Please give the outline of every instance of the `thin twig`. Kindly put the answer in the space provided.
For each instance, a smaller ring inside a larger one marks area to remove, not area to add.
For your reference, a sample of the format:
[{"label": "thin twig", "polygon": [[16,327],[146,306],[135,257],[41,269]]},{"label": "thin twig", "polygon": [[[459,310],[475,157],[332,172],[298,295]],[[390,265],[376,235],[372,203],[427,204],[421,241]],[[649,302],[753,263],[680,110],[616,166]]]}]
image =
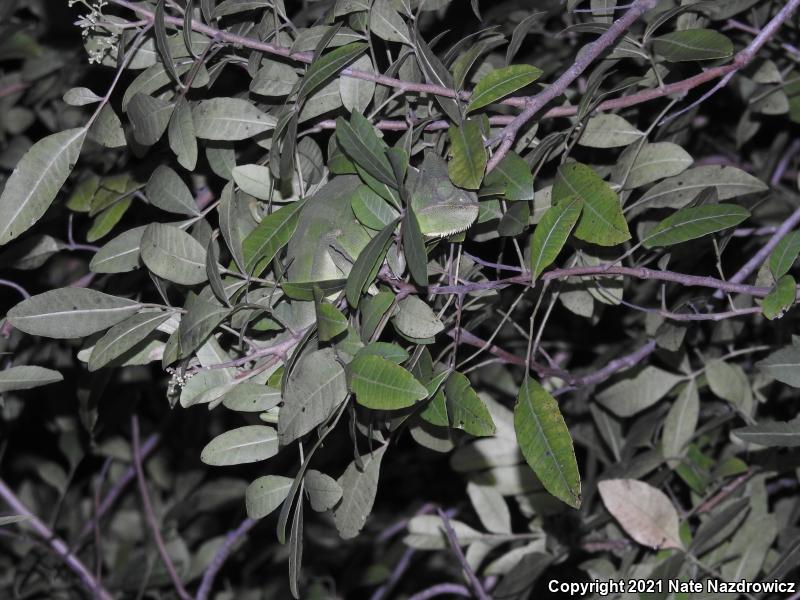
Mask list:
[{"label": "thin twig", "polygon": [[35,515],[27,508],[1,478],[0,481],[0,495],[16,514],[27,516],[25,523],[30,525],[40,537],[44,539],[55,552],[78,577],[86,589],[98,600],[112,600],[112,596],[94,577],[90,571],[75,554],[71,552],[63,540],[57,536]]},{"label": "thin twig", "polygon": [[470,584],[473,589],[478,600],[492,600],[485,591],[473,570],[467,561],[464,555],[455,532],[446,513],[439,508],[437,511],[442,521],[445,532],[454,553],[457,559],[465,573]]},{"label": "thin twig", "polygon": [[622,370],[632,368],[639,364],[646,358],[655,351],[656,347],[655,341],[651,340],[633,352],[629,354],[610,361],[603,368],[583,376],[570,380],[567,386],[561,388],[555,391],[553,395],[559,395],[578,388],[599,384],[608,379],[613,375]]},{"label": "thin twig", "polygon": [[207,600],[212,589],[216,576],[228,558],[235,548],[238,541],[250,531],[259,521],[246,517],[238,527],[228,533],[224,542],[217,551],[205,571],[196,595],[196,600]]},{"label": "thin twig", "polygon": [[182,600],[192,600],[190,596],[183,585],[166,548],[149,494],[142,465],[138,417],[132,414],[131,420],[133,451],[133,460],[137,478],[140,495],[146,519],[149,525],[154,542],[177,593]]},{"label": "thin twig", "polygon": [[573,64],[556,79],[553,83],[540,93],[530,98],[522,112],[509,123],[491,143],[501,143],[494,153],[487,166],[487,172],[491,172],[510,150],[520,129],[549,103],[563,94],[566,89],[603,53],[622,35],[646,12],[656,6],[658,0],[636,0],[624,15],[612,23],[602,35],[581,50]]},{"label": "thin twig", "polygon": [[469,598],[472,596],[468,589],[464,586],[460,584],[450,583],[443,583],[434,585],[411,596],[408,600],[428,600],[435,597],[444,595],[459,596]]},{"label": "thin twig", "polygon": [[[85,524],[80,533],[74,546],[73,551],[77,551],[82,546],[105,515],[112,507],[131,481],[136,477],[136,473],[135,466],[132,464],[125,470],[105,496],[100,504],[96,514]],[[152,433],[143,443],[140,450],[140,456],[141,462],[145,462],[155,449],[160,440],[160,435],[157,433]]]}]

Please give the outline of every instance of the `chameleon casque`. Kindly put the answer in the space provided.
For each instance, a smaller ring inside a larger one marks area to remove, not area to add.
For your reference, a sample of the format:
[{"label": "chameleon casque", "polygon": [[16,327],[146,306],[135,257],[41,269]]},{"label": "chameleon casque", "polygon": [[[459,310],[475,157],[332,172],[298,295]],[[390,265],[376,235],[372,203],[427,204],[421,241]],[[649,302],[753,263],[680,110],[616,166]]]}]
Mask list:
[{"label": "chameleon casque", "polygon": [[[377,231],[369,228],[359,221],[351,208],[351,198],[364,183],[355,175],[339,175],[326,183],[310,197],[300,212],[297,228],[288,245],[288,255],[294,257],[287,270],[287,280],[293,283],[304,283],[340,279],[346,279],[354,262]],[[476,220],[479,210],[477,195],[473,192],[456,187],[449,178],[445,161],[433,153],[427,153],[419,169],[410,168],[406,182],[411,204],[423,235],[428,239],[447,237],[464,231]],[[315,317],[312,302],[294,302],[291,321],[299,327],[311,324]]]}]

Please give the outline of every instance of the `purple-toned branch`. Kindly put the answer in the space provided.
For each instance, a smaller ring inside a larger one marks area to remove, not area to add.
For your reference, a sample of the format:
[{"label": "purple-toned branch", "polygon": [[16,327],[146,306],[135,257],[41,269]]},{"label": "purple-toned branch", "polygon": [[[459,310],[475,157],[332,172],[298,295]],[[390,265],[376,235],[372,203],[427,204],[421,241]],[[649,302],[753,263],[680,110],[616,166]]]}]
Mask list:
[{"label": "purple-toned branch", "polygon": [[[134,465],[130,465],[123,473],[104,497],[96,513],[84,526],[79,535],[74,547],[75,550],[79,549],[92,533],[94,528],[115,503],[120,496],[130,483],[136,476],[136,470]],[[157,433],[153,433],[145,440],[140,449],[140,458],[141,462],[145,462],[152,453],[160,441],[160,435]]]},{"label": "purple-toned branch", "polygon": [[212,590],[215,578],[218,573],[235,548],[238,541],[250,531],[259,521],[246,517],[238,527],[228,533],[224,542],[212,559],[204,573],[196,595],[196,600],[207,600]]},{"label": "purple-toned branch", "polygon": [[[696,87],[723,77],[745,65],[795,9],[798,0],[791,0],[788,13],[785,6],[764,30],[769,32],[765,38],[756,38],[732,63],[707,69],[689,78],[602,102],[595,109],[595,113],[626,108],[667,96],[685,94]],[[194,20],[192,24],[193,30],[225,42],[306,63],[311,61],[310,53],[294,53],[289,49],[255,39],[218,30]],[[342,76],[367,80],[402,91],[431,94],[446,97],[455,97],[455,92],[451,89],[430,84],[419,84],[355,69],[346,69],[341,72]],[[154,14],[145,7],[126,0],[111,0],[114,4],[133,11],[149,22],[153,22]],[[575,116],[578,106],[558,106],[550,109],[542,114],[542,119]],[[524,108],[531,98],[519,96],[501,100],[502,104]],[[394,130],[406,130],[409,124],[404,121],[384,121],[383,128]],[[182,26],[183,20],[168,15],[164,20],[171,25]],[[470,97],[470,92],[460,92],[459,97],[465,101]],[[443,127],[446,121],[436,122],[436,127]]]},{"label": "purple-toned branch", "polygon": [[460,584],[450,583],[443,583],[441,584],[437,584],[419,592],[407,599],[410,600],[428,600],[435,597],[446,595],[470,598],[472,595],[466,587]]},{"label": "purple-toned branch", "polygon": [[148,523],[156,546],[175,589],[182,600],[191,600],[191,597],[184,587],[166,548],[149,494],[142,464],[139,429],[139,423],[136,415],[132,415],[131,420],[133,451],[133,461],[136,473],[140,495],[146,519]]},{"label": "purple-toned branch", "polygon": [[[702,287],[758,297],[764,297],[770,292],[770,288],[731,282],[708,276],[698,276],[663,270],[656,270],[643,267],[626,267],[609,264],[562,268],[553,269],[542,274],[539,279],[543,281],[558,280],[574,277],[587,277],[620,276],[646,280],[664,281],[690,287]],[[525,273],[520,275],[502,279],[451,285],[438,285],[425,288],[428,294],[451,294],[466,293],[489,289],[501,289],[511,285],[529,285],[531,281],[530,273]],[[402,281],[383,278],[398,290],[415,291],[417,286]]]},{"label": "purple-toned branch", "polygon": [[616,373],[624,369],[628,369],[637,365],[655,351],[656,347],[655,341],[651,340],[630,354],[620,357],[611,361],[602,368],[589,374],[579,377],[570,379],[567,385],[555,391],[552,395],[556,396],[583,387],[599,384],[606,380]]},{"label": "purple-toned branch", "polygon": [[467,561],[460,546],[457,536],[450,523],[448,515],[442,510],[438,509],[438,513],[442,521],[445,533],[448,539],[454,554],[465,573],[470,584],[478,600],[491,600],[483,588],[474,571]]},{"label": "purple-toned branch", "polygon": [[1,478],[0,481],[0,495],[16,514],[27,516],[25,523],[30,525],[49,545],[53,550],[77,576],[81,581],[84,587],[98,600],[112,600],[112,596],[95,578],[90,571],[76,555],[71,552],[63,540],[57,536],[35,515],[30,511],[6,484]]},{"label": "purple-toned branch", "polygon": [[31,297],[30,293],[26,289],[20,285],[12,281],[4,279],[0,279],[0,286],[3,286],[11,288],[18,292],[25,300]]},{"label": "purple-toned branch", "polygon": [[566,89],[602,54],[646,12],[654,8],[658,0],[636,0],[625,14],[617,20],[599,37],[580,51],[574,63],[556,79],[553,83],[540,93],[530,98],[522,112],[508,124],[493,142],[500,142],[500,145],[494,153],[487,166],[487,172],[491,172],[510,150],[520,129],[549,103],[563,94]]},{"label": "purple-toned branch", "polygon": [[[729,282],[734,284],[742,282],[760,267],[763,262],[767,260],[769,256],[781,240],[793,230],[800,222],[800,207],[798,207],[778,228],[764,246],[760,249],[729,279]],[[723,296],[722,290],[718,290],[713,296],[718,299]]]}]

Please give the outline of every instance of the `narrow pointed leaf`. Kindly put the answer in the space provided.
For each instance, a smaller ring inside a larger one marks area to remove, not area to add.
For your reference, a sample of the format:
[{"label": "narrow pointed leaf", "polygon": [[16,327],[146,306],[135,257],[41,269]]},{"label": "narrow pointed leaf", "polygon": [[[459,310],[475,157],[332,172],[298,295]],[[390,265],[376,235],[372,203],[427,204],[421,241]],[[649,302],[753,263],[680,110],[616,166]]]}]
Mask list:
[{"label": "narrow pointed leaf", "polygon": [[553,263],[563,248],[581,213],[582,204],[579,199],[572,197],[565,200],[547,210],[537,225],[531,238],[531,270],[532,278],[536,279],[549,265]]},{"label": "narrow pointed leaf", "polygon": [[711,204],[695,207],[685,207],[660,222],[648,232],[643,241],[644,248],[652,248],[662,246],[668,246],[699,238],[703,236],[737,226],[750,216],[749,211],[742,206],[731,204]]},{"label": "narrow pointed leaf", "polygon": [[573,508],[579,508],[581,503],[581,482],[571,437],[555,399],[536,381],[528,377],[522,385],[514,411],[514,427],[520,448],[526,461],[542,483],[546,490]]},{"label": "narrow pointed leaf", "polygon": [[356,397],[356,401],[363,406],[378,410],[394,410],[406,408],[427,397],[428,393],[426,388],[407,370],[379,356],[366,354],[359,356],[348,365],[350,384],[350,388]]},{"label": "narrow pointed leaf", "polygon": [[50,135],[38,141],[24,154],[6,183],[0,198],[0,245],[4,245],[17,237],[36,223],[48,209],[71,172],[78,159],[86,134],[86,128],[76,128]]},{"label": "narrow pointed leaf", "polygon": [[531,65],[514,65],[493,70],[483,77],[474,89],[467,108],[467,112],[473,111],[491,104],[536,81],[542,74],[541,70]]}]

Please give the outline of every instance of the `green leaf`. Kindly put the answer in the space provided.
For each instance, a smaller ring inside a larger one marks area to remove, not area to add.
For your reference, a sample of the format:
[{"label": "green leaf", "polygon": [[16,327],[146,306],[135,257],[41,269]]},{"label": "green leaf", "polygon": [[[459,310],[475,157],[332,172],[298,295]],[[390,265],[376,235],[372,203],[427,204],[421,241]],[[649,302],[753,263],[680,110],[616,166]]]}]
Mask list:
[{"label": "green leaf", "polygon": [[679,532],[679,518],[676,510],[667,496],[661,491],[644,482],[632,479],[607,479],[598,483],[598,489],[604,504],[611,515],[615,517],[625,531],[637,542],[650,548],[657,549],[668,548],[683,549]]},{"label": "green leaf", "polygon": [[385,257],[390,242],[398,221],[396,220],[387,225],[384,229],[371,239],[358,256],[348,276],[345,292],[348,302],[352,307],[357,308],[363,291],[374,279]]},{"label": "green leaf", "polygon": [[408,27],[403,19],[391,3],[391,0],[375,0],[372,5],[369,11],[369,23],[371,32],[383,40],[402,43],[410,46],[413,45],[411,39]]},{"label": "green leaf", "polygon": [[465,120],[461,126],[452,125],[449,129],[449,136],[451,144],[452,159],[448,165],[448,174],[453,183],[460,187],[468,189],[476,189],[480,187],[487,164],[487,155],[482,136],[480,126],[477,120]]},{"label": "green leaf", "polygon": [[388,445],[384,445],[371,453],[360,457],[358,461],[351,462],[338,480],[339,485],[342,490],[342,499],[333,512],[334,522],[338,532],[343,539],[349,539],[355,537],[360,532],[372,510],[377,490],[381,462]]},{"label": "green leaf", "polygon": [[771,320],[782,317],[785,313],[795,302],[797,294],[796,281],[791,275],[783,275],[777,282],[768,295],[764,297],[762,307],[763,313],[766,318]]},{"label": "green leaf", "polygon": [[278,424],[278,433],[282,446],[287,444],[307,433],[326,420],[347,397],[346,373],[336,359],[334,352],[330,347],[304,355],[297,363],[287,378],[283,396],[284,403],[280,410]]},{"label": "green leaf", "polygon": [[354,193],[351,198],[351,207],[357,219],[365,226],[374,230],[379,231],[399,217],[398,211],[379,195],[366,185],[361,185]]},{"label": "green leaf", "polygon": [[546,211],[537,225],[531,238],[531,249],[530,253],[532,278],[536,279],[548,266],[554,262],[563,248],[581,213],[582,203],[579,198],[573,197],[564,200]]},{"label": "green leaf", "polygon": [[0,393],[5,393],[10,391],[25,390],[63,381],[63,376],[57,371],[37,366],[13,366],[0,371]]},{"label": "green leaf", "polygon": [[404,216],[402,229],[404,254],[408,268],[410,274],[416,284],[425,287],[428,285],[428,259],[423,235],[413,208],[409,205]]},{"label": "green leaf", "polygon": [[680,393],[667,414],[664,424],[662,436],[662,451],[670,466],[674,468],[680,463],[680,459],[686,454],[687,446],[694,434],[698,421],[700,406],[699,396],[696,383],[692,380],[687,383]]},{"label": "green leaf", "polygon": [[269,265],[280,250],[289,242],[297,227],[300,213],[305,203],[305,200],[299,200],[281,208],[262,219],[261,223],[246,237],[242,245],[245,270],[255,277],[259,277]]},{"label": "green leaf", "polygon": [[317,327],[319,335],[321,341],[325,342],[329,341],[347,330],[349,324],[344,314],[331,304],[324,302],[316,302],[316,309]]},{"label": "green leaf", "polygon": [[652,248],[662,246],[668,246],[695,239],[738,225],[750,216],[749,211],[742,206],[730,204],[711,204],[695,207],[685,207],[660,222],[648,232],[642,242],[645,248]]},{"label": "green leaf", "polygon": [[581,504],[581,482],[571,437],[555,399],[537,382],[528,376],[520,389],[514,412],[514,427],[518,443],[524,457],[547,491],[573,508],[579,508]]},{"label": "green leaf", "polygon": [[352,42],[352,43],[336,48],[318,58],[310,65],[301,82],[298,91],[298,99],[302,100],[312,93],[331,77],[338,73],[367,49],[368,44],[363,42]]},{"label": "green leaf", "polygon": [[383,140],[378,137],[373,127],[367,119],[358,113],[353,112],[349,123],[340,116],[337,120],[336,136],[340,147],[353,161],[360,168],[383,184],[396,188],[397,184],[391,164],[386,155],[387,146]]},{"label": "green leaf", "polygon": [[672,32],[652,39],[653,50],[670,62],[713,60],[733,56],[734,47],[730,39],[716,30],[706,29],[689,29]]},{"label": "green leaf", "polygon": [[492,70],[482,78],[474,89],[466,110],[469,112],[489,105],[536,81],[542,74],[541,70],[531,65],[513,65],[506,67]]},{"label": "green leaf", "polygon": [[133,315],[107,331],[105,335],[96,342],[88,364],[89,371],[94,371],[105,366],[121,356],[148,337],[157,327],[170,318],[171,314],[162,312],[144,312]]},{"label": "green leaf", "polygon": [[92,225],[86,235],[87,242],[94,242],[108,234],[119,222],[124,216],[132,202],[132,198],[128,197],[116,202],[96,216],[93,221]]},{"label": "green leaf", "polygon": [[136,141],[145,146],[151,146],[157,143],[167,128],[173,111],[173,105],[165,100],[137,92],[133,97],[128,106],[128,115],[133,126],[133,130]]},{"label": "green leaf", "polygon": [[757,444],[761,446],[774,447],[796,447],[800,446],[800,417],[788,422],[764,421],[755,425],[733,430],[732,434],[743,442]]},{"label": "green leaf", "polygon": [[586,121],[577,144],[587,147],[606,149],[627,146],[641,139],[644,134],[626,120],[618,115],[611,113],[606,113],[593,116]]},{"label": "green leaf", "polygon": [[426,302],[414,295],[409,295],[401,300],[397,306],[397,310],[393,318],[393,322],[398,331],[409,338],[422,339],[432,338],[443,330],[445,326]]},{"label": "green leaf", "polygon": [[119,273],[132,271],[139,267],[139,263],[141,240],[147,226],[140,226],[122,233],[107,242],[92,258],[90,265],[90,270],[95,273]]},{"label": "green leaf", "polygon": [[648,408],[663,398],[674,387],[685,378],[653,366],[648,366],[635,373],[606,388],[596,395],[597,401],[613,413],[621,417],[628,417]]},{"label": "green leaf", "polygon": [[259,110],[251,103],[245,100],[237,98],[214,98],[200,102],[193,108],[193,117],[196,136],[203,139],[229,141],[244,140],[275,128],[276,118]]},{"label": "green leaf", "polygon": [[264,58],[262,61],[262,67],[253,78],[250,84],[250,91],[254,93],[266,96],[279,97],[289,95],[300,78],[292,66],[273,60]]},{"label": "green leaf", "polygon": [[230,313],[230,309],[215,302],[211,302],[195,294],[190,292],[188,296],[184,307],[186,312],[182,316],[178,330],[180,339],[181,355],[187,357],[194,353],[195,351]]},{"label": "green leaf", "polygon": [[293,482],[293,478],[275,475],[266,475],[258,478],[248,485],[245,495],[245,505],[247,514],[250,519],[260,519],[266,517],[278,508],[287,497]]},{"label": "green leaf", "polygon": [[205,265],[206,259],[206,252],[202,245],[189,234],[175,226],[158,223],[150,223],[142,236],[141,255],[142,260],[149,270],[160,277],[182,285],[196,285],[207,280]]},{"label": "green leaf", "polygon": [[785,347],[771,354],[766,358],[755,364],[758,368],[776,380],[796,388],[800,388],[800,347],[794,345]]},{"label": "green leaf", "polygon": [[222,403],[225,408],[236,411],[245,412],[265,412],[277,406],[282,400],[281,394],[279,390],[263,385],[245,381],[238,384],[231,390],[222,397]]},{"label": "green leaf", "polygon": [[194,124],[190,106],[186,98],[180,98],[177,102],[168,126],[168,138],[170,147],[175,154],[179,164],[188,171],[194,171],[196,166],[198,150]]},{"label": "green leaf", "polygon": [[[339,90],[343,106],[350,112],[364,113],[374,96],[376,85],[373,81],[352,77],[340,77],[338,82]],[[356,70],[374,74],[375,70],[373,66],[372,59],[367,55],[363,55],[353,62],[350,68]]]},{"label": "green leaf", "polygon": [[[451,74],[439,58],[434,54],[429,46],[420,35],[419,31],[415,29],[413,38],[416,58],[420,68],[425,76],[426,82],[450,89],[454,89],[454,83]],[[451,121],[458,123],[462,118],[458,102],[452,98],[436,95],[436,101]]]},{"label": "green leaf", "polygon": [[646,143],[643,147],[639,144],[631,145],[623,151],[612,171],[611,181],[622,184],[624,189],[635,189],[662,179],[679,175],[685,171],[692,163],[693,159],[682,147],[670,142],[659,142],[655,143]]},{"label": "green leaf", "polygon": [[151,204],[168,212],[194,216],[199,215],[196,202],[188,187],[174,170],[161,164],[153,172],[146,186],[146,193],[148,200]]},{"label": "green leaf", "polygon": [[582,214],[574,234],[578,239],[604,246],[613,246],[628,240],[631,236],[621,208],[618,196],[597,174],[592,168],[580,163],[572,162],[560,166],[556,178],[552,193],[553,204],[557,205],[567,199],[579,199],[582,205]]},{"label": "green leaf", "polygon": [[270,458],[278,453],[278,438],[276,432],[272,427],[260,425],[248,425],[224,432],[213,439],[201,451],[200,460],[206,464],[213,466],[225,466],[257,462]]},{"label": "green leaf", "polygon": [[652,208],[682,208],[690,203],[705,189],[713,187],[719,201],[728,200],[735,197],[764,191],[768,189],[767,185],[757,178],[742,170],[728,165],[706,165],[687,170],[677,175],[661,181],[644,192],[640,199],[626,208],[630,218],[643,211]]},{"label": "green leaf", "polygon": [[86,133],[86,128],[76,128],[50,135],[36,142],[22,157],[11,175],[6,182],[0,198],[0,246],[14,239],[34,225],[45,213],[66,181],[78,159]]},{"label": "green leaf", "polygon": [[232,177],[237,186],[244,192],[261,200],[270,201],[273,190],[272,176],[269,167],[255,164],[247,164],[245,165],[237,165],[231,170]]},{"label": "green leaf", "polygon": [[239,215],[237,211],[237,200],[233,183],[229,181],[223,188],[220,194],[220,203],[218,207],[219,223],[220,231],[235,263],[241,272],[246,272],[245,263],[239,226]]},{"label": "green leaf", "polygon": [[356,401],[363,406],[377,410],[396,410],[412,406],[417,402],[427,397],[428,393],[426,388],[407,370],[381,357],[374,355],[362,355],[353,360],[348,366],[350,389],[356,396]]},{"label": "green leaf", "polygon": [[7,316],[10,323],[19,330],[34,335],[55,338],[73,338],[84,337],[109,328],[137,312],[140,307],[139,303],[128,299],[110,295],[95,290],[75,287],[52,290],[32,297],[18,304],[9,311]]},{"label": "green leaf", "polygon": [[472,481],[467,484],[467,493],[474,508],[481,522],[489,532],[501,534],[512,534],[510,511],[502,495],[493,487],[489,485],[479,485]]},{"label": "green leaf", "polygon": [[500,188],[505,199],[509,201],[529,201],[534,199],[533,178],[529,165],[517,154],[510,151],[484,179],[484,186],[491,189]]},{"label": "green leaf", "polygon": [[800,252],[800,231],[793,231],[781,239],[770,254],[768,264],[773,276],[776,280],[781,278],[789,272],[793,266]]},{"label": "green leaf", "polygon": [[338,482],[331,477],[319,471],[311,469],[306,474],[304,481],[304,487],[305,491],[308,495],[312,509],[318,512],[323,512],[332,509],[339,501],[342,497],[343,491]]},{"label": "green leaf", "polygon": [[155,10],[154,21],[155,44],[162,60],[162,63],[172,79],[180,86],[181,82],[176,72],[168,39],[165,23],[165,0],[158,0]]},{"label": "green leaf", "polygon": [[474,390],[466,376],[458,372],[450,374],[445,385],[444,392],[446,399],[446,405],[451,427],[462,430],[471,435],[479,437],[491,436],[495,434],[496,430],[495,424],[486,406]]}]

